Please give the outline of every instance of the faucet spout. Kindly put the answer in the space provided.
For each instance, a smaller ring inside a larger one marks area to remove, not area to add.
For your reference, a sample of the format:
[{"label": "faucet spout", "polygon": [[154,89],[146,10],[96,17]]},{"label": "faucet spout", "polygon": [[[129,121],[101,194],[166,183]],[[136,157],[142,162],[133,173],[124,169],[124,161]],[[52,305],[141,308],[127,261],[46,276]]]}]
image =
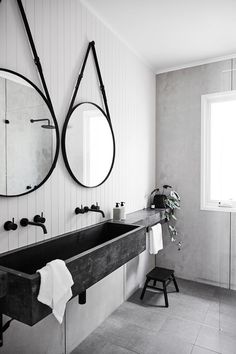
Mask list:
[{"label": "faucet spout", "polygon": [[43,229],[43,233],[46,234],[47,234],[47,230],[45,225],[42,223],[37,222],[33,222],[29,221],[28,224],[31,225],[38,226],[42,228]]},{"label": "faucet spout", "polygon": [[26,218],[22,218],[20,221],[20,225],[24,227],[28,226],[29,225],[38,226],[42,228],[45,235],[46,233],[47,235],[47,230],[44,224],[37,222],[30,221]]},{"label": "faucet spout", "polygon": [[104,218],[105,216],[104,212],[100,209],[90,208],[86,207],[88,208],[84,207],[87,208],[84,210],[88,211],[101,213]]},{"label": "faucet spout", "polygon": [[102,214],[103,218],[105,218],[105,214],[102,210],[98,209],[100,210],[91,210],[97,212],[98,212]]}]

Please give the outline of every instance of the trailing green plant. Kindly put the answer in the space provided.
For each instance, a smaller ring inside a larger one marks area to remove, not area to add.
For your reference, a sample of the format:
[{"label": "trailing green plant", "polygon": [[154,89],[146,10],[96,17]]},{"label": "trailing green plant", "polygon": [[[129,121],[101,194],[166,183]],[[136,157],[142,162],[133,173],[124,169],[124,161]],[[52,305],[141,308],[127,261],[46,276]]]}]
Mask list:
[{"label": "trailing green plant", "polygon": [[[175,224],[177,220],[177,218],[175,214],[176,210],[180,209],[180,198],[179,194],[175,191],[174,190],[170,190],[170,191],[167,195],[166,193],[165,204],[166,208],[165,209],[165,215],[167,222],[168,228],[170,235],[171,242],[177,242],[178,250],[181,250],[182,243],[180,240],[176,241],[178,234]],[[168,188],[173,188],[169,186],[166,188],[166,184],[165,186],[164,184],[163,189],[167,191],[167,189]]]},{"label": "trailing green plant", "polygon": [[167,223],[168,229],[170,236],[171,242],[176,242],[178,247],[178,250],[181,250],[182,243],[181,240],[177,241],[178,233],[178,232],[175,225],[177,220],[176,214],[176,210],[180,209],[180,197],[178,193],[172,189],[172,186],[168,185],[163,185],[162,190],[162,194],[159,194],[159,188],[155,189],[156,190],[152,191],[157,193],[156,196],[160,197],[164,205],[165,211],[165,216]]}]

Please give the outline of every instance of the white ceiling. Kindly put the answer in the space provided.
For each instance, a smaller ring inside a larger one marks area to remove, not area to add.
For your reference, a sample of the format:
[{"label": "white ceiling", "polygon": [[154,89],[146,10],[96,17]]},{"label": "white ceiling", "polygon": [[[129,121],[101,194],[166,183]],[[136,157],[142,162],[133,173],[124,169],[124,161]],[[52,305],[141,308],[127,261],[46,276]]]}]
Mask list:
[{"label": "white ceiling", "polygon": [[152,69],[153,71],[158,73],[195,65],[216,60],[233,57],[236,52],[236,0],[81,0],[91,10],[140,56]]}]

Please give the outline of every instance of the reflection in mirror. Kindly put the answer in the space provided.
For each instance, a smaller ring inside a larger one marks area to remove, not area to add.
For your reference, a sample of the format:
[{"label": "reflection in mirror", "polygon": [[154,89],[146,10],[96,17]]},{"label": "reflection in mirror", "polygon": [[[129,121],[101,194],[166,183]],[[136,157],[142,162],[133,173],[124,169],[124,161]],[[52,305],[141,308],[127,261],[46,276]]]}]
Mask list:
[{"label": "reflection in mirror", "polygon": [[57,138],[58,130],[45,99],[40,91],[30,81],[19,75],[10,71],[0,69],[0,167],[0,195],[5,196],[14,196],[28,193],[38,187],[43,181],[47,179],[53,165],[57,148]]},{"label": "reflection in mirror", "polygon": [[109,175],[113,166],[115,149],[113,132],[106,116],[102,109],[93,103],[83,103],[76,106],[73,110],[66,127],[66,131],[65,142],[63,143],[65,151],[64,155],[67,161],[67,167],[75,180],[84,186],[89,187],[94,187],[99,185],[104,182]]}]

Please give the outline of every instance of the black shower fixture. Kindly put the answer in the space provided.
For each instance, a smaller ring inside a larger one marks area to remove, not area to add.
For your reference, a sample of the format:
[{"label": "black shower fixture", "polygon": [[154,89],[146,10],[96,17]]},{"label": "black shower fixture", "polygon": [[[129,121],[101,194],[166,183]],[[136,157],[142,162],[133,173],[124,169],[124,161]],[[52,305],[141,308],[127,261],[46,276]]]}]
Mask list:
[{"label": "black shower fixture", "polygon": [[31,123],[43,121],[47,121],[47,124],[41,125],[42,128],[47,129],[55,129],[55,126],[50,124],[50,120],[45,118],[46,119],[31,119],[30,121]]}]

